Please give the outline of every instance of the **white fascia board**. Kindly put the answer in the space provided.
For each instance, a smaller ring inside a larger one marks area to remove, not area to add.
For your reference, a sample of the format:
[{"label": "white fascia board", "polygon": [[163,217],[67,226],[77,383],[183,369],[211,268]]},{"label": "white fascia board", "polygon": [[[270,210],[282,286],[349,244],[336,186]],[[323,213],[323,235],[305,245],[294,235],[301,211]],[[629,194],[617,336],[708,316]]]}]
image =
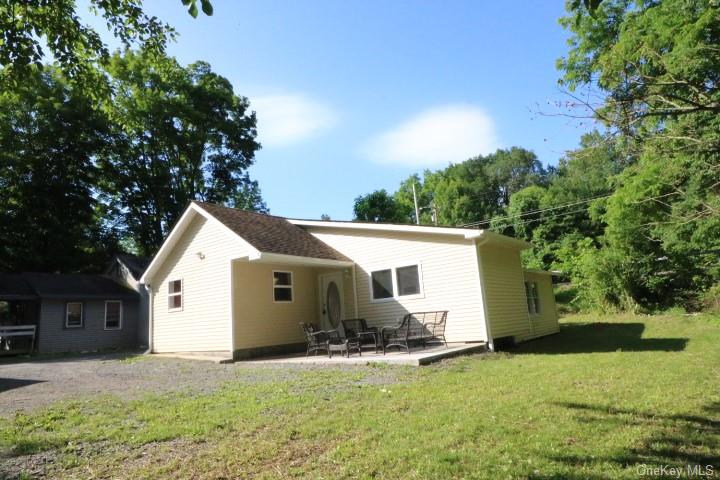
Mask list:
[{"label": "white fascia board", "polygon": [[399,225],[351,222],[316,221],[310,220],[287,219],[288,222],[300,226],[326,228],[332,228],[353,230],[362,230],[395,232],[461,236],[466,239],[471,240],[480,240],[481,243],[490,242],[498,244],[504,244],[522,249],[526,249],[532,247],[529,243],[522,240],[510,237],[486,230],[467,228],[436,227],[412,225]]},{"label": "white fascia board", "polygon": [[140,283],[147,285],[151,285],[150,280],[157,269],[179,238],[182,233],[190,222],[192,218],[193,212],[192,208],[188,207],[182,215],[165,240],[140,279]]},{"label": "white fascia board", "polygon": [[301,226],[364,230],[400,232],[409,233],[422,233],[433,234],[462,236],[467,239],[472,239],[477,238],[485,231],[480,229],[460,228],[438,227],[411,225],[397,225],[355,222],[343,222],[323,221],[288,219],[286,220],[295,225]]},{"label": "white fascia board", "polygon": [[261,253],[259,257],[255,258],[250,258],[251,262],[266,263],[292,264],[321,267],[323,266],[330,267],[350,267],[353,265],[353,261],[348,261],[298,256],[281,254],[265,253]]},{"label": "white fascia board", "polygon": [[151,279],[177,242],[192,220],[195,214],[199,214],[222,229],[247,250],[250,259],[259,258],[260,252],[234,232],[206,211],[194,203],[190,203],[168,236],[144,273],[139,282],[143,284],[151,284]]}]

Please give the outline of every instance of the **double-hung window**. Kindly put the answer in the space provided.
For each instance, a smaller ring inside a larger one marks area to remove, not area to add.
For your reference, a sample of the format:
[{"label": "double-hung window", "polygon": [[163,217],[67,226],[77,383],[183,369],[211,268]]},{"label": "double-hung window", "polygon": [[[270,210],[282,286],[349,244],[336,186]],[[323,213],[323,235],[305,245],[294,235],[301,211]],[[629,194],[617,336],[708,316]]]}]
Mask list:
[{"label": "double-hung window", "polygon": [[121,301],[105,301],[105,330],[120,330],[122,327],[122,320],[123,306]]},{"label": "double-hung window", "polygon": [[66,305],[66,309],[65,328],[79,328],[83,326],[83,304],[80,302],[68,302]]},{"label": "double-hung window", "polygon": [[182,310],[183,306],[183,283],[182,279],[176,279],[168,282],[168,307],[169,311],[173,311]]},{"label": "double-hung window", "polygon": [[536,282],[525,282],[526,295],[528,308],[528,312],[532,315],[540,315],[540,300],[539,296]]},{"label": "double-hung window", "polygon": [[395,298],[411,297],[422,295],[422,278],[421,269],[419,264],[413,264],[372,271],[370,275],[371,291],[371,297],[373,302],[380,302]]},{"label": "double-hung window", "polygon": [[291,303],[293,300],[293,283],[292,272],[286,271],[273,271],[273,300],[277,303]]},{"label": "double-hung window", "polygon": [[392,269],[373,271],[371,274],[372,292],[372,296],[373,300],[380,300],[394,297],[393,278],[392,280],[393,274]]}]

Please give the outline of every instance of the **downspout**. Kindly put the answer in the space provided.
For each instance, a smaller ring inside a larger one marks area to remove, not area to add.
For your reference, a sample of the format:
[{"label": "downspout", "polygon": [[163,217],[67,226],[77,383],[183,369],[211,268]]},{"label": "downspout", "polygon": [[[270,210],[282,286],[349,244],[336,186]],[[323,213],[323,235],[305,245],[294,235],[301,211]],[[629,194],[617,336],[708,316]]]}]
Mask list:
[{"label": "downspout", "polygon": [[495,352],[494,341],[491,330],[490,322],[488,314],[487,299],[486,293],[485,278],[481,260],[480,246],[488,240],[486,239],[476,239],[474,243],[477,272],[479,278],[483,307],[483,311],[487,340],[487,347],[489,351]]},{"label": "downspout", "polygon": [[153,303],[154,305],[152,286],[148,284],[142,284],[148,293],[148,349],[144,354],[149,354],[153,352],[153,310],[154,312]]},{"label": "downspout", "polygon": [[357,287],[356,274],[356,265],[354,262],[352,266],[353,286],[354,306],[355,318],[359,318],[358,297]]}]

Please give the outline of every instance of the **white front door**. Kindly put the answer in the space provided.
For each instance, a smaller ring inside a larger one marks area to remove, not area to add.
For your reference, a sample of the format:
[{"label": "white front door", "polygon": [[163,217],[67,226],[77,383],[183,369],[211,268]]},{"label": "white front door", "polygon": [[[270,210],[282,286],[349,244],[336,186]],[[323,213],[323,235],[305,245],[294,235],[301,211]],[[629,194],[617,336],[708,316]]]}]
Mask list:
[{"label": "white front door", "polygon": [[325,330],[337,330],[342,334],[342,328],[341,321],[344,317],[343,292],[343,277],[341,272],[336,273],[320,275],[320,294],[321,328]]}]

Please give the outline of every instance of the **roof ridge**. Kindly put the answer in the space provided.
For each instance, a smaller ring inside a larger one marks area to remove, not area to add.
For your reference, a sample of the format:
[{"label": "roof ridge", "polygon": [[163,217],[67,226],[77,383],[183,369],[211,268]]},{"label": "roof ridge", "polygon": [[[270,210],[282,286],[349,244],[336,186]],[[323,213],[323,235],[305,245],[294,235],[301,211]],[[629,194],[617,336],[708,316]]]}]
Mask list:
[{"label": "roof ridge", "polygon": [[270,217],[285,220],[287,221],[289,217],[284,217],[267,213],[265,213],[234,207],[230,207],[216,203],[200,201],[196,200],[191,201],[200,205],[209,205],[213,207],[221,208],[231,210],[238,211],[264,217]]}]

